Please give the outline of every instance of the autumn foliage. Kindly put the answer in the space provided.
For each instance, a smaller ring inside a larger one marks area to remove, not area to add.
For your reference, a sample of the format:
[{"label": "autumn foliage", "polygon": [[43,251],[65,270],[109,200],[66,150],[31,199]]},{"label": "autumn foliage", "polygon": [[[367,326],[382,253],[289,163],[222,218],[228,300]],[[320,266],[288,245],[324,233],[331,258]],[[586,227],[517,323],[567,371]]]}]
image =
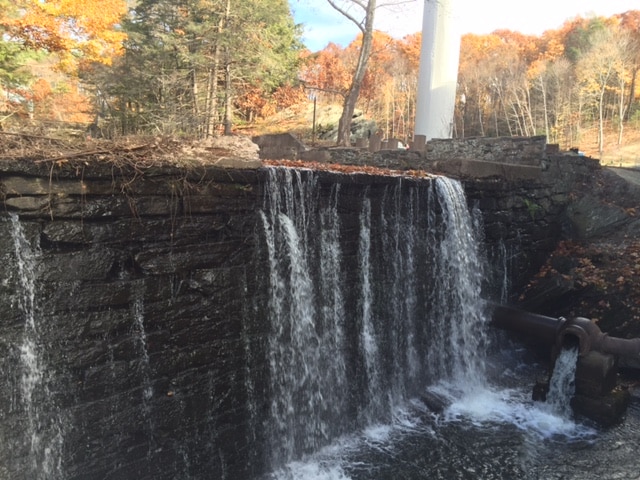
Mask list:
[{"label": "autumn foliage", "polygon": [[28,48],[41,49],[60,55],[62,67],[70,71],[77,66],[76,59],[80,58],[81,62],[97,62],[110,64],[114,56],[122,54],[122,42],[127,36],[116,28],[127,11],[125,0],[62,0],[52,1],[30,0],[18,0],[13,9],[6,9],[0,19],[0,24],[11,38],[21,42]]},{"label": "autumn foliage", "polygon": [[[486,35],[467,34],[462,36],[454,135],[458,137],[483,136],[519,136],[546,135],[551,143],[559,143],[566,149],[577,145],[584,146],[585,131],[595,129],[602,132],[592,150],[603,146],[605,132],[616,132],[618,144],[624,141],[624,126],[640,127],[639,83],[637,78],[640,67],[640,11],[632,11],[612,17],[574,18],[555,30],[550,30],[539,36],[523,34],[507,30],[498,30]],[[421,39],[420,32],[398,40],[375,31],[373,51],[358,107],[380,124],[386,136],[410,139],[412,135]],[[357,39],[344,49],[333,43],[311,56],[301,74],[307,85],[317,88],[322,101],[335,102],[347,88],[348,73],[353,67],[354,50],[359,45]]]},{"label": "autumn foliage", "polygon": [[[0,112],[17,110],[67,119],[69,108],[78,108],[80,118],[87,118],[85,104],[91,104],[118,133],[162,132],[208,135],[239,123],[246,125],[290,107],[315,100],[321,104],[342,104],[349,93],[363,38],[359,37],[346,47],[331,43],[317,53],[301,49],[299,26],[294,25],[287,0],[248,0],[241,2],[205,0],[141,0],[129,11],[125,0],[0,0],[0,92],[5,97]],[[580,147],[598,153],[607,142],[622,145],[631,131],[640,129],[640,9],[609,17],[574,18],[538,37],[501,29],[485,35],[467,34],[462,37],[454,128],[455,137],[546,135],[550,143],[559,143],[563,148]],[[420,32],[398,39],[375,30],[369,60],[359,93],[357,108],[376,123],[385,136],[410,141],[413,135],[421,41]],[[42,72],[52,67],[68,76],[61,82]],[[586,132],[597,132],[597,137],[593,145],[585,145]],[[14,58],[17,51],[31,52],[28,60]],[[44,96],[45,85],[38,80],[46,80],[53,92]],[[29,79],[17,74],[26,70],[33,76]],[[86,97],[82,103],[71,98],[77,95]]]}]

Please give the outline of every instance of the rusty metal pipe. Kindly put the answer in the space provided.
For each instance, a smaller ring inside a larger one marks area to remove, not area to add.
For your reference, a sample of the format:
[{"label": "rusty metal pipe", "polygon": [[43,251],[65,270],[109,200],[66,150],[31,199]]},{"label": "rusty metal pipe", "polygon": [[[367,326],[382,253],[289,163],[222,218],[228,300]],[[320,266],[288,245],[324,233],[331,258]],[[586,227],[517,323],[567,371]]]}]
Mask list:
[{"label": "rusty metal pipe", "polygon": [[557,346],[560,346],[567,335],[574,335],[579,338],[580,348],[580,353],[584,354],[592,350],[607,354],[611,354],[623,357],[640,357],[640,338],[627,339],[612,337],[602,332],[598,326],[591,320],[583,317],[576,317],[566,321],[558,334]]},{"label": "rusty metal pipe", "polygon": [[564,319],[544,316],[501,305],[493,305],[492,324],[499,328],[516,332],[540,342],[548,345],[552,345],[556,342],[559,331],[564,322]]},{"label": "rusty metal pipe", "polygon": [[627,357],[640,357],[640,338],[626,339],[608,336],[607,334],[603,334],[598,343],[597,349],[604,353],[609,353]]},{"label": "rusty metal pipe", "polygon": [[640,359],[640,338],[626,339],[609,336],[601,331],[597,324],[587,318],[581,317],[576,317],[569,319],[548,317],[501,305],[493,305],[492,324],[499,328],[516,332],[540,342],[554,347],[557,352],[569,337],[575,337],[579,344],[580,354],[584,355],[593,350],[606,354],[610,354],[624,357]]}]

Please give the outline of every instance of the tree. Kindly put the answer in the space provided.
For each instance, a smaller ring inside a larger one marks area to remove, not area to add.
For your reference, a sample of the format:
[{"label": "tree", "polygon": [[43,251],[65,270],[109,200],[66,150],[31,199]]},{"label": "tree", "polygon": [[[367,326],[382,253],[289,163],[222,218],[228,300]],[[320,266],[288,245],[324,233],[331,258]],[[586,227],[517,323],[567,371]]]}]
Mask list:
[{"label": "tree", "polygon": [[[246,2],[238,2],[228,24],[227,59],[233,82],[228,83],[236,98],[253,85],[261,86],[264,96],[270,98],[282,87],[286,85],[293,86],[297,85],[297,75],[301,57],[302,45],[300,40],[301,30],[294,24],[288,2],[284,0],[253,0]],[[234,105],[225,94],[227,110],[228,112]],[[236,34],[245,31],[244,35]]]},{"label": "tree", "polygon": [[125,45],[126,55],[111,71],[103,72],[96,78],[104,105],[108,105],[113,118],[118,118],[122,132],[155,131],[169,134],[186,133],[205,137],[216,133],[221,125],[228,134],[235,117],[247,111],[246,104],[238,105],[244,95],[256,95],[255,89],[260,88],[263,96],[269,97],[282,85],[295,82],[301,47],[299,29],[294,23],[286,0],[248,0],[241,2],[226,0],[141,0],[123,26],[129,37]]},{"label": "tree", "polygon": [[127,35],[118,28],[127,10],[125,0],[17,0],[15,3],[3,2],[0,17],[0,28],[4,31],[6,38],[19,44],[25,49],[42,50],[57,54],[60,60],[60,66],[67,71],[75,72],[80,63],[100,62],[109,65],[114,57],[122,54],[122,43]]},{"label": "tree", "polygon": [[456,130],[463,136],[489,136],[492,129],[494,135],[500,135],[503,130],[513,134],[512,121],[512,107],[515,103],[511,101],[510,92],[515,89],[510,86],[514,78],[514,74],[510,69],[513,62],[517,63],[516,52],[497,34],[482,35],[469,34],[462,36],[460,62],[458,79],[459,87],[458,116]]},{"label": "tree", "polygon": [[345,52],[340,46],[334,43],[329,43],[324,49],[311,55],[304,63],[301,72],[301,78],[307,86],[322,95],[332,102],[337,96],[343,102],[348,91],[350,83],[349,65],[347,64]]},{"label": "tree", "polygon": [[626,31],[631,40],[629,54],[631,61],[631,77],[626,111],[627,119],[630,118],[633,103],[636,97],[638,74],[640,70],[640,9],[623,13],[620,17],[620,26]]},{"label": "tree", "polygon": [[[350,145],[351,123],[355,108],[366,72],[367,66],[371,52],[373,40],[373,28],[376,5],[376,0],[345,0],[341,2],[338,0],[327,0],[330,5],[344,16],[355,24],[362,31],[362,38],[356,67],[353,73],[352,80],[343,104],[343,110],[339,122],[337,144],[344,146]],[[362,16],[361,20],[357,18],[358,12]],[[352,9],[357,10],[355,14]]]},{"label": "tree", "polygon": [[30,57],[30,53],[21,48],[22,47],[14,42],[5,40],[0,37],[0,85],[6,88],[16,87],[25,83],[31,77],[23,67],[26,59]]},{"label": "tree", "polygon": [[[598,148],[601,156],[604,148],[604,130],[606,94],[613,86],[614,80],[618,77],[621,86],[618,91],[620,108],[619,113],[620,127],[623,123],[624,113],[624,99],[625,85],[629,71],[629,37],[616,28],[608,28],[598,32],[593,38],[593,42],[588,52],[581,57],[576,67],[581,84],[582,90],[593,102],[596,106],[598,123]],[[618,135],[622,136],[622,129]]]}]

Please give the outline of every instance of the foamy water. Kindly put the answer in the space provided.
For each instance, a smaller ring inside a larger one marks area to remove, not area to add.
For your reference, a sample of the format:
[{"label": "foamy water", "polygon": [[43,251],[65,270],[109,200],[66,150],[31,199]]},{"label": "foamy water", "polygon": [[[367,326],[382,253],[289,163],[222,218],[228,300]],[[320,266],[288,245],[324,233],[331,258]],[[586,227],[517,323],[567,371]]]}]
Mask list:
[{"label": "foamy water", "polygon": [[[505,388],[489,386],[466,391],[459,384],[442,382],[428,389],[451,403],[439,414],[432,412],[419,400],[415,399],[403,408],[396,409],[392,423],[371,425],[358,434],[343,438],[302,461],[292,462],[267,478],[275,480],[360,480],[376,478],[377,458],[385,463],[394,462],[396,457],[405,456],[401,451],[407,448],[406,444],[424,443],[432,454],[442,446],[443,453],[434,455],[444,461],[451,442],[464,444],[466,436],[476,437],[480,434],[497,436],[513,450],[530,450],[532,445],[552,445],[558,442],[564,445],[585,442],[591,445],[598,437],[598,430],[560,413],[547,403],[531,401],[530,385],[524,385],[520,388]],[[398,472],[398,478],[431,478],[428,473],[431,466],[427,464],[420,467],[426,476],[403,476]],[[406,460],[397,460],[399,472],[407,467]],[[502,478],[497,464],[491,478]],[[440,472],[443,467],[434,463],[434,472]],[[472,456],[476,453],[469,447],[468,455]],[[433,478],[446,478],[435,473]],[[452,439],[452,431],[457,436]]]},{"label": "foamy water", "polygon": [[[318,202],[321,187],[315,174],[288,169],[270,169],[261,216],[270,271],[269,319],[271,327],[268,346],[272,399],[267,428],[271,464],[278,469],[266,478],[281,480],[445,479],[464,471],[484,480],[513,477],[513,471],[526,472],[518,452],[524,442],[561,438],[565,441],[582,440],[594,434],[567,416],[530,400],[531,385],[517,375],[516,389],[502,377],[493,387],[489,381],[487,316],[482,291],[484,265],[477,235],[477,221],[468,209],[461,183],[440,177],[426,190],[399,183],[385,187],[379,208],[374,213],[368,191],[359,200],[357,260],[353,300],[357,307],[348,319],[344,279],[349,278],[341,234],[343,226],[337,219],[347,199],[334,187],[328,202]],[[508,461],[494,467],[505,474],[493,475],[494,432],[510,450]],[[433,412],[417,399],[426,385],[446,407]],[[346,333],[350,330],[359,343],[349,357]],[[376,288],[377,274],[385,277],[384,288]],[[506,361],[492,368],[504,374]],[[424,270],[431,274],[423,278],[417,274]]]},{"label": "foamy water", "polygon": [[527,390],[503,389],[495,389],[487,388],[470,392],[452,403],[444,412],[443,417],[444,421],[466,421],[475,425],[492,424],[510,424],[525,432],[543,439],[561,436],[569,440],[585,439],[592,437],[596,434],[595,430],[553,410],[545,403],[529,400],[531,393]]}]

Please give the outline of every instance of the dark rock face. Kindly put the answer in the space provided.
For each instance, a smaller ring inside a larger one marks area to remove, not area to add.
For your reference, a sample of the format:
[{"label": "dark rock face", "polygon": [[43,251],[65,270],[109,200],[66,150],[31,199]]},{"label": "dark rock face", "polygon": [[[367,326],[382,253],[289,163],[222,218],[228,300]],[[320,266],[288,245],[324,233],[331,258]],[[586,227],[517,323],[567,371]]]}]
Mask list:
[{"label": "dark rock face", "polygon": [[[46,470],[53,479],[168,479],[190,474],[191,478],[256,478],[268,468],[268,460],[261,448],[265,433],[256,420],[267,416],[266,310],[266,259],[259,214],[263,199],[264,169],[208,169],[187,172],[169,167],[149,169],[141,175],[135,169],[96,164],[55,166],[18,161],[0,164],[0,191],[5,209],[0,213],[0,370],[3,380],[0,399],[0,478],[35,479],[34,472]],[[548,175],[561,179],[551,183],[488,178],[462,180],[471,206],[482,213],[484,240],[493,270],[486,282],[496,297],[504,296],[529,279],[556,244],[563,228],[563,214],[572,184],[591,167],[580,164],[568,172],[552,162]],[[359,199],[365,190],[399,182],[398,178],[324,173],[318,174],[320,183],[349,185],[342,190]],[[346,250],[355,249],[357,215],[344,206],[340,211]],[[29,454],[31,440],[19,432],[36,432],[37,455]],[[32,370],[17,368],[29,353],[36,353]],[[25,278],[24,262],[34,261],[31,280]],[[24,323],[29,314],[38,319],[31,331]],[[33,401],[29,406],[22,400],[26,391]],[[46,453],[47,448],[60,453],[57,458]],[[35,373],[44,364],[46,372]],[[412,153],[399,152],[403,159]]]},{"label": "dark rock face", "polygon": [[[256,285],[256,200],[259,196],[258,171],[213,170],[204,175],[195,171],[192,178],[180,171],[149,172],[137,182],[134,170],[114,175],[98,167],[81,177],[61,168],[50,183],[46,176],[38,176],[37,166],[25,164],[22,172],[3,173],[1,181],[5,207],[0,224],[0,252],[3,267],[0,283],[0,367],[4,383],[0,400],[2,478],[62,478],[69,479],[174,478],[179,473],[208,472],[209,478],[250,478],[263,469],[261,455],[242,442],[253,434],[248,431],[245,393],[242,388],[248,363],[247,352],[260,356],[260,317],[248,311],[259,307],[261,286]],[[36,365],[31,370],[23,368],[26,345],[25,315],[37,318],[33,339]],[[34,262],[33,303],[24,306],[25,282],[19,263],[29,260]],[[16,221],[21,226],[25,259],[15,253]],[[19,401],[25,389],[31,389],[32,405]],[[34,455],[29,449],[31,430],[38,437]],[[241,338],[255,338],[255,345],[243,345]],[[30,388],[28,377],[42,375]],[[63,445],[55,436],[63,430]],[[254,333],[249,336],[241,335],[242,328]],[[52,415],[52,408],[62,415]]]}]

